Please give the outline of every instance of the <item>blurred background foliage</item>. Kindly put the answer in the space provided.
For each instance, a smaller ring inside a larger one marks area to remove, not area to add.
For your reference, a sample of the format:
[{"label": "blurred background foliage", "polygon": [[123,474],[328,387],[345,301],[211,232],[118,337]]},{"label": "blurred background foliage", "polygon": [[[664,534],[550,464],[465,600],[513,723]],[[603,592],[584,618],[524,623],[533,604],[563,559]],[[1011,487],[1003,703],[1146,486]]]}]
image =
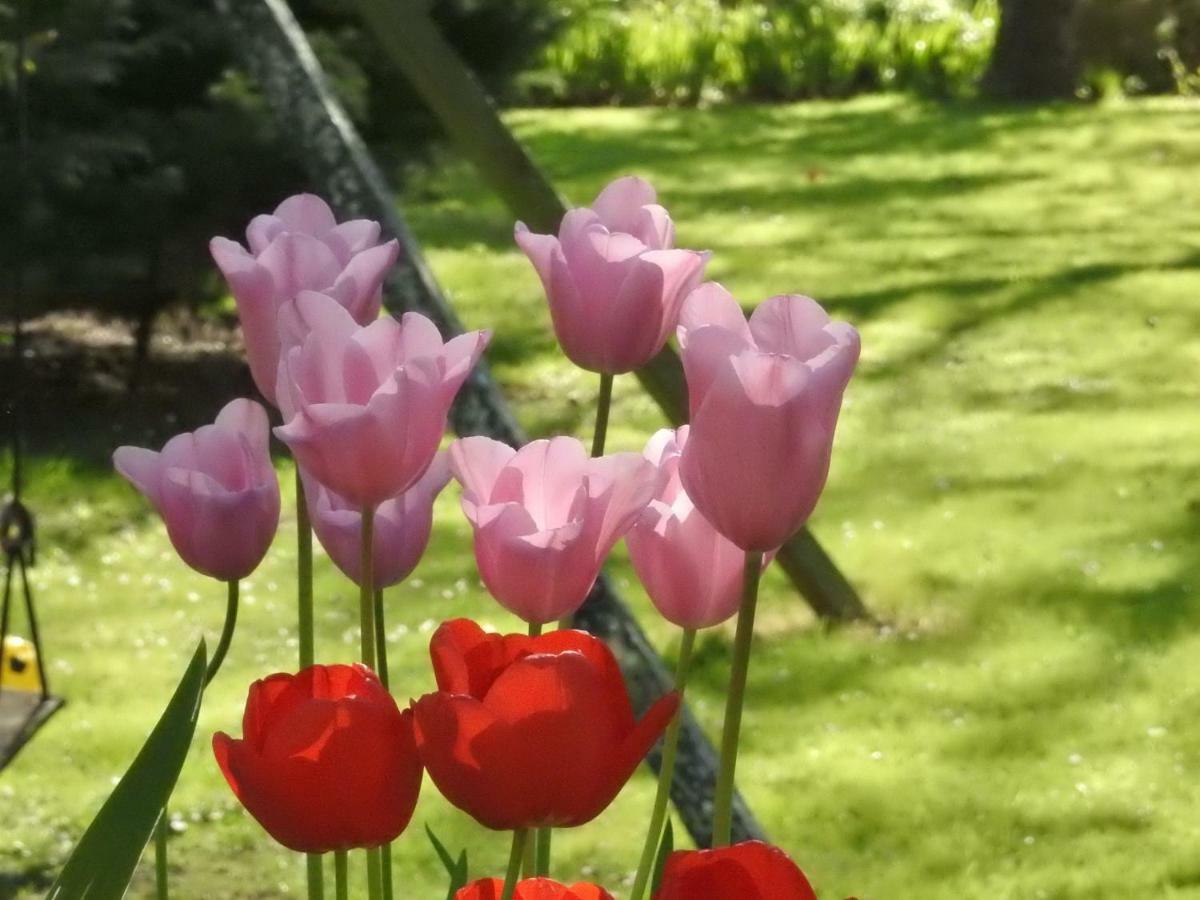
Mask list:
[{"label": "blurred background foliage", "polygon": [[[211,5],[190,0],[28,0],[28,77],[32,146],[23,202],[19,197],[15,115],[0,115],[0,209],[24,209],[25,243],[16,240],[21,215],[0,217],[0,264],[9,271],[18,252],[26,259],[29,312],[63,307],[96,309],[137,323],[137,358],[144,356],[155,315],[171,304],[202,306],[220,291],[205,252],[210,234],[235,234],[248,217],[304,183],[291,143],[277,135],[250,82],[233,62],[230,38]],[[995,42],[1000,0],[431,0],[430,14],[494,95],[505,105],[705,104],[782,101],[900,90],[933,99],[962,99],[976,94]],[[1079,0],[1073,25],[1081,98],[1144,93],[1200,93],[1200,0]],[[355,120],[387,169],[398,174],[437,145],[437,126],[344,4],[332,0],[294,0],[292,5]],[[15,0],[0,0],[0,77],[6,112],[14,109]],[[11,278],[0,282],[0,298],[11,298]]]}]

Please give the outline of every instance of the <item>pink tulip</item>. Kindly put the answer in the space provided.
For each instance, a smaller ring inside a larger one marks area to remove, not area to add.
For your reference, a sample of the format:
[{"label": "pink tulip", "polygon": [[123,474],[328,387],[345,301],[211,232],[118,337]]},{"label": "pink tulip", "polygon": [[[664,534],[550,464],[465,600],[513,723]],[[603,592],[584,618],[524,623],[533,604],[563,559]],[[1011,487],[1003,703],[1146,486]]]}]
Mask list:
[{"label": "pink tulip", "polygon": [[115,468],[153,503],[166,525],[170,539],[182,559],[199,572],[224,581],[239,580],[249,575],[261,562],[275,534],[280,512],[280,491],[269,453],[269,423],[265,409],[252,400],[236,399],[222,409],[214,424],[171,438],[160,452],[124,445],[113,454]]},{"label": "pink tulip", "polygon": [[357,507],[376,506],[409,489],[430,466],[445,428],[449,406],[489,341],[489,332],[470,332],[443,343],[435,325],[423,315],[408,312],[399,321],[387,315],[361,328],[333,298],[307,291],[296,298],[297,318],[313,326],[301,343],[290,348],[280,362],[281,407],[290,414],[288,423],[274,431],[290,448],[300,466],[323,485]]},{"label": "pink tulip", "polygon": [[656,609],[669,621],[683,628],[698,629],[720,624],[739,610],[746,553],[719,533],[695,507],[682,485],[678,471],[680,455],[687,442],[689,428],[684,426],[677,430],[663,429],[656,433],[647,445],[643,455],[659,468],[661,487],[626,536],[631,562]]},{"label": "pink tulip", "polygon": [[692,428],[679,465],[682,483],[694,504],[722,534],[746,551],[766,551],[778,547],[803,526],[813,510],[826,481],[834,433],[844,391],[859,357],[860,337],[849,324],[832,322],[816,301],[797,295],[771,297],[757,308],[747,323],[735,299],[719,284],[706,284],[689,296],[681,315],[679,337],[689,392]]},{"label": "pink tulip", "polygon": [[674,227],[664,208],[656,204],[655,190],[642,179],[629,177],[615,180],[602,191],[591,208],[573,209],[564,216],[557,236],[531,233],[523,223],[516,224],[515,239],[536,269],[549,300],[554,329],[565,354],[579,367],[615,375],[642,367],[661,350],[675,325],[684,299],[700,282],[709,254],[673,249]]},{"label": "pink tulip", "polygon": [[622,453],[591,459],[578,439],[564,437],[535,441],[518,451],[485,436],[460,439],[450,447],[451,471],[463,487],[462,506],[475,531],[475,557],[485,585],[502,605],[528,622],[543,624],[573,613],[583,603],[608,553],[654,494],[659,477],[652,463],[635,453]]},{"label": "pink tulip", "polygon": [[[429,467],[416,483],[403,493],[380,504],[375,513],[373,536],[373,580],[375,588],[384,588],[401,582],[413,571],[428,545],[432,526],[433,502],[451,478],[445,453],[438,453]],[[361,511],[302,472],[313,529],[320,542],[337,567],[353,581],[359,583],[361,564]]]},{"label": "pink tulip", "polygon": [[379,245],[379,224],[368,220],[353,220],[338,224],[326,203],[315,195],[300,194],[283,201],[273,214],[254,217],[247,230],[248,250],[236,242],[217,236],[210,243],[210,252],[225,277],[237,304],[252,375],[262,395],[275,404],[276,375],[280,351],[276,330],[278,308],[304,290],[319,290],[336,299],[360,325],[368,324],[380,315],[382,282],[399,255],[399,245],[395,239]]}]

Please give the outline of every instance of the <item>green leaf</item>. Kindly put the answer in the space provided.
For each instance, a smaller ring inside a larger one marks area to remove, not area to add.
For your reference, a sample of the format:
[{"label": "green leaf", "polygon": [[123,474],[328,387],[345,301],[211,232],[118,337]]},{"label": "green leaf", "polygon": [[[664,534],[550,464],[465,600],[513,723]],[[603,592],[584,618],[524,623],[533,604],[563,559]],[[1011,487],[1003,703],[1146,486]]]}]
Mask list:
[{"label": "green leaf", "polygon": [[466,849],[462,850],[457,859],[453,858],[442,842],[438,838],[427,823],[425,830],[450,879],[447,896],[447,900],[453,900],[457,892],[468,883],[468,862]]},{"label": "green leaf", "polygon": [[656,860],[651,881],[651,896],[657,893],[660,887],[667,859],[674,849],[673,823],[668,817]]},{"label": "green leaf", "polygon": [[174,788],[194,734],[203,692],[207,650],[202,639],[172,698],[135,759],[85,832],[47,896],[48,900],[118,900],[124,895],[160,813]]}]

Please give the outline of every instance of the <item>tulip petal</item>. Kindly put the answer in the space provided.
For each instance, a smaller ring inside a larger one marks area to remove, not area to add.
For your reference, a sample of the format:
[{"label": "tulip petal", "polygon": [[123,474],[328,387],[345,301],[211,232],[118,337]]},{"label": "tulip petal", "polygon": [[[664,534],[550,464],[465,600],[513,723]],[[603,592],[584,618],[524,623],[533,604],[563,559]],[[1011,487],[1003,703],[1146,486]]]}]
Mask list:
[{"label": "tulip petal", "polygon": [[516,454],[516,450],[506,444],[488,437],[472,436],[454,441],[449,448],[451,473],[464,489],[464,497],[469,496],[474,504],[490,503],[495,483],[500,473]]},{"label": "tulip petal", "polygon": [[642,207],[637,214],[631,233],[650,248],[656,250],[665,250],[673,248],[675,239],[675,226],[665,208],[657,204],[649,204]]},{"label": "tulip petal", "polygon": [[429,775],[449,802],[468,813],[486,827],[498,830],[525,827],[538,813],[530,803],[532,784],[538,774],[526,764],[529,749],[511,727],[505,725],[478,701],[468,696],[434,693],[423,696],[413,706],[418,750]]},{"label": "tulip petal", "polygon": [[364,219],[348,220],[337,225],[324,236],[325,241],[344,263],[349,260],[352,256],[376,244],[380,235],[380,225],[376,221]]},{"label": "tulip petal", "polygon": [[113,453],[113,463],[117,471],[132,484],[155,505],[159,505],[159,487],[162,469],[162,464],[159,453],[148,449],[131,446],[121,446]]},{"label": "tulip petal", "polygon": [[678,339],[682,350],[688,346],[691,332],[709,326],[714,326],[732,332],[744,346],[753,346],[752,332],[740,306],[731,294],[718,282],[708,282],[699,286],[685,299],[680,315]]},{"label": "tulip petal", "polygon": [[614,180],[605,186],[592,204],[591,208],[610,231],[619,231],[632,234],[636,232],[642,207],[657,203],[656,190],[645,180],[635,176],[627,176]]},{"label": "tulip petal", "polygon": [[275,237],[287,230],[287,225],[275,215],[265,214],[253,217],[246,230],[247,243],[252,254],[256,255],[261,254]]},{"label": "tulip petal", "polygon": [[276,209],[274,215],[282,221],[289,231],[296,232],[317,237],[322,236],[336,226],[336,220],[327,203],[320,197],[306,192],[286,198]]},{"label": "tulip petal", "polygon": [[384,244],[369,247],[355,254],[335,280],[334,289],[350,299],[345,306],[359,325],[368,325],[379,317],[381,305],[381,288],[386,277],[399,256],[399,241],[391,240]]}]

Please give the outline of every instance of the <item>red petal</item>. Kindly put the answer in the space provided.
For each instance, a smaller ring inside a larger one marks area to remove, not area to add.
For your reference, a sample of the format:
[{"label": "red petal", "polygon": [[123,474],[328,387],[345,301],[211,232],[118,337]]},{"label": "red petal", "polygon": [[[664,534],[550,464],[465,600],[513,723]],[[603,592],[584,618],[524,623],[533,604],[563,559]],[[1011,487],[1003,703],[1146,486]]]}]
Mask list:
[{"label": "red petal", "polygon": [[[509,723],[518,737],[519,761],[514,763],[529,772],[529,800],[539,816],[539,824],[574,824],[582,815],[589,819],[597,813],[586,808],[624,735],[610,714],[612,684],[603,681],[588,659],[576,651],[553,655],[532,655],[511,666],[497,679],[484,704],[499,720]],[[616,689],[624,694],[624,686],[618,683]]]},{"label": "red petal", "polygon": [[602,779],[585,812],[589,813],[586,818],[568,823],[572,825],[582,824],[598,815],[612,802],[669,724],[678,709],[680,700],[677,692],[671,692],[658,700],[647,712],[611,755],[606,768],[607,776]]},{"label": "red petal", "polygon": [[675,852],[668,858],[660,890],[654,900],[693,900],[699,896],[709,900],[816,900],[816,895],[800,869],[782,850],[759,841],[751,841],[716,850]]},{"label": "red petal", "polygon": [[539,773],[526,765],[517,734],[473,698],[439,692],[423,696],[413,707],[419,753],[431,777],[441,792],[452,804],[470,814],[485,826],[497,830],[513,829],[538,824],[529,802],[531,785]]},{"label": "red petal", "polygon": [[567,895],[563,900],[614,900],[608,892],[596,885],[585,883],[578,883],[571,886]]},{"label": "red petal", "polygon": [[531,639],[524,635],[502,635],[485,633],[475,622],[464,618],[443,623],[434,634],[429,647],[439,690],[457,694],[467,694],[482,700],[497,676],[510,664],[530,652]]}]

